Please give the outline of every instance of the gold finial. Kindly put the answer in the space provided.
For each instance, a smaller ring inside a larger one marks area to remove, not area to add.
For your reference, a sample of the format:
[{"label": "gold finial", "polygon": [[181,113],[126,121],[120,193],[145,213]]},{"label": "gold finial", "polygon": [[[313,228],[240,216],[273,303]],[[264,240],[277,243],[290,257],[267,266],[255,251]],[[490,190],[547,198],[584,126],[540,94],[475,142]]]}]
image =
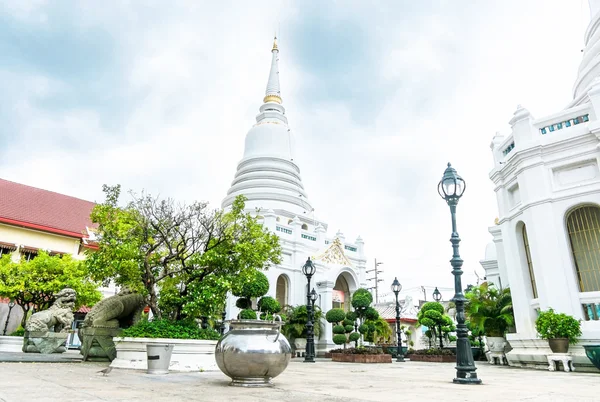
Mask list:
[{"label": "gold finial", "polygon": [[497,216],[494,221],[495,225],[498,225],[499,223],[499,219]]},{"label": "gold finial", "polygon": [[274,39],[272,50],[278,50],[277,39],[276,35],[275,34]]}]

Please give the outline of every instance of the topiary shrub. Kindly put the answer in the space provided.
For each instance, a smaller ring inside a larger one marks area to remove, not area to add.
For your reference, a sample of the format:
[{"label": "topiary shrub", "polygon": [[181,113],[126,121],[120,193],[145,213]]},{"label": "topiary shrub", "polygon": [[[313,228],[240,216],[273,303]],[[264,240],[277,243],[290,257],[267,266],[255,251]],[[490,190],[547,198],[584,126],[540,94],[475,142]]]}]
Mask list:
[{"label": "topiary shrub", "polygon": [[354,331],[354,326],[352,325],[346,325],[345,327],[344,325],[345,331],[346,333],[350,333]]},{"label": "topiary shrub", "polygon": [[370,307],[369,307],[365,309],[364,315],[367,320],[377,320],[379,317],[379,313],[374,308]]},{"label": "topiary shrub", "polygon": [[368,331],[369,330],[368,325],[363,324],[358,327],[358,329],[359,333],[364,334],[366,334]]},{"label": "topiary shrub", "polygon": [[354,325],[354,321],[348,320],[349,319],[344,319],[342,323],[342,325],[346,326],[350,325]]},{"label": "topiary shrub", "polygon": [[335,334],[345,334],[346,331],[345,330],[344,326],[340,325],[336,325],[332,328],[332,332]]},{"label": "topiary shrub", "polygon": [[264,296],[266,297],[262,297],[258,302],[257,305],[260,311],[267,313],[273,314],[277,313],[281,310],[281,306],[279,302],[275,299],[274,298],[269,296]]},{"label": "topiary shrub", "polygon": [[351,311],[346,313],[346,319],[352,322],[355,322],[357,318],[357,314],[355,312]]},{"label": "topiary shrub", "polygon": [[356,332],[354,332],[349,335],[349,341],[351,342],[355,342],[359,340],[360,338],[360,333]]},{"label": "topiary shrub", "polygon": [[346,335],[342,334],[335,334],[332,339],[335,344],[338,345],[346,344],[347,340],[347,339]]},{"label": "topiary shrub", "polygon": [[364,310],[369,307],[372,302],[372,296],[370,292],[365,289],[361,288],[356,290],[352,297],[351,304],[355,310],[359,312]]},{"label": "topiary shrub", "polygon": [[252,303],[250,299],[244,298],[240,298],[236,300],[236,307],[237,307],[243,310],[243,309],[247,309],[251,307]]},{"label": "topiary shrub", "polygon": [[333,309],[332,309],[327,312],[325,317],[328,322],[334,324],[341,322],[346,318],[346,314],[343,309],[339,308],[335,308]]},{"label": "topiary shrub", "polygon": [[232,295],[249,299],[263,296],[268,292],[269,286],[269,281],[265,274],[257,270],[251,270],[242,274],[242,280],[236,282],[233,287],[232,291]]},{"label": "topiary shrub", "polygon": [[243,309],[239,314],[239,318],[242,319],[256,319],[257,317],[257,315],[255,311],[250,309]]}]

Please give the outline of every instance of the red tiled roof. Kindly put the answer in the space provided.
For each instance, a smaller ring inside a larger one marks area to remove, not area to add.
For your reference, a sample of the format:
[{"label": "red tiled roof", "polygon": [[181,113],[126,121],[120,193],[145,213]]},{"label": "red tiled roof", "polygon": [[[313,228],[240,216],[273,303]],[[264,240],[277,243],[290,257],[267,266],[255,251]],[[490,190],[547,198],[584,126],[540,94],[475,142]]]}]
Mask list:
[{"label": "red tiled roof", "polygon": [[87,306],[83,305],[85,306],[82,306],[75,312],[80,313],[86,313],[86,314],[90,312],[91,310],[91,308]]},{"label": "red tiled roof", "polygon": [[5,180],[0,178],[0,222],[20,226],[76,237],[83,237],[87,227],[96,227],[90,220],[90,214],[95,203],[69,196]]}]

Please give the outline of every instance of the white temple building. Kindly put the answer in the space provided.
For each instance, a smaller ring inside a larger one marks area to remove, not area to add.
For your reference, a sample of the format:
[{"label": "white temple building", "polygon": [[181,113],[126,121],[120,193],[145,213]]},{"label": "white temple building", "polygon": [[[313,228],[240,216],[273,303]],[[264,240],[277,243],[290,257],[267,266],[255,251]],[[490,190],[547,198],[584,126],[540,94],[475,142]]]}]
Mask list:
[{"label": "white temple building", "polygon": [[592,19],[585,34],[585,48],[573,92],[573,98],[566,108],[551,115],[535,119],[525,107],[518,106],[510,122],[511,130],[507,135],[496,134],[491,142],[494,164],[490,177],[495,186],[499,215],[495,226],[488,228],[494,240],[487,248],[481,264],[486,271],[487,279],[499,286],[511,288],[515,315],[516,333],[508,334],[507,338],[513,349],[507,355],[510,364],[548,368],[546,355],[550,353],[547,342],[536,337],[535,322],[538,311],[551,308],[581,320],[583,335],[579,345],[570,347],[577,370],[592,368],[580,344],[600,344],[600,172],[599,168],[600,146],[600,0],[589,0]]},{"label": "white temple building", "polygon": [[[307,280],[301,269],[309,256],[314,262],[317,270],[311,281],[311,288],[315,289],[319,296],[316,304],[325,312],[334,307],[341,307],[349,310],[351,294],[359,287],[366,287],[366,259],[363,240],[359,237],[353,242],[347,240],[339,230],[334,236],[327,236],[327,223],[314,219],[314,210],[302,183],[299,166],[296,160],[293,135],[287,121],[280,91],[278,61],[279,50],[275,39],[272,50],[272,61],[265,95],[254,125],[246,135],[244,155],[238,165],[235,177],[227,194],[222,203],[224,209],[231,207],[236,196],[243,195],[247,198],[246,211],[257,216],[264,226],[279,236],[282,249],[282,263],[265,271],[270,283],[269,295],[276,298],[282,305],[295,305],[306,304]],[[317,346],[319,352],[333,347],[331,328],[328,322]],[[229,298],[227,306],[227,318],[236,317],[239,311],[235,306],[235,298]]]}]

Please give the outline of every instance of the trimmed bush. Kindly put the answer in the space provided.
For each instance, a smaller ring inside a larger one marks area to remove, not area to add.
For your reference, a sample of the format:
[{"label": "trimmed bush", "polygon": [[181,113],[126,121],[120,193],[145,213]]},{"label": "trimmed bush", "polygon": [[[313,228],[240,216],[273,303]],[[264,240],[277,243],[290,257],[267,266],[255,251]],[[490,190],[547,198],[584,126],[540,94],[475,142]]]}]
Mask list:
[{"label": "trimmed bush", "polygon": [[350,333],[354,331],[354,326],[352,325],[346,325],[344,328],[346,333]]},{"label": "trimmed bush", "polygon": [[370,307],[368,307],[365,311],[364,315],[367,320],[377,320],[379,317],[379,313],[374,308]]},{"label": "trimmed bush", "polygon": [[165,319],[156,319],[151,321],[146,320],[142,320],[130,327],[122,331],[122,337],[152,338],[190,339],[213,340],[217,340],[221,337],[218,332],[212,329],[201,329],[198,324],[192,320],[176,321],[172,321]]},{"label": "trimmed bush", "polygon": [[346,331],[345,330],[344,326],[340,325],[335,325],[332,330],[334,334],[345,334]]},{"label": "trimmed bush", "polygon": [[359,340],[360,338],[360,333],[356,332],[354,332],[349,335],[349,341],[354,342]]},{"label": "trimmed bush", "polygon": [[332,337],[333,342],[337,345],[340,345],[345,344],[347,340],[346,335],[341,334],[337,334]]},{"label": "trimmed bush", "polygon": [[357,314],[355,312],[351,311],[346,313],[346,319],[351,321],[354,322],[355,322],[357,318]]},{"label": "trimmed bush", "polygon": [[264,273],[255,270],[243,274],[244,276],[243,280],[239,281],[240,283],[235,285],[234,289],[232,289],[232,294],[235,296],[247,298],[260,297],[267,293],[269,288],[269,284],[268,279]]},{"label": "trimmed bush", "polygon": [[277,312],[281,311],[281,306],[279,302],[275,299],[274,298],[269,296],[265,296],[260,299],[257,304],[258,308],[260,311],[272,314],[279,313]]},{"label": "trimmed bush", "polygon": [[348,320],[349,319],[344,319],[342,323],[342,325],[346,326],[351,325],[353,326],[354,325],[354,321]]},{"label": "trimmed bush", "polygon": [[236,307],[237,307],[243,310],[243,309],[247,309],[251,307],[252,303],[250,299],[244,298],[238,298],[240,299],[236,300]]},{"label": "trimmed bush", "polygon": [[256,319],[257,317],[257,315],[255,311],[250,309],[243,309],[239,314],[239,318],[242,319]]},{"label": "trimmed bush", "polygon": [[338,323],[344,320],[346,316],[346,315],[343,309],[339,308],[336,308],[332,309],[327,312],[325,317],[328,322],[333,323]]},{"label": "trimmed bush", "polygon": [[358,329],[359,333],[363,334],[367,333],[369,329],[367,325],[363,324],[358,327]]}]

